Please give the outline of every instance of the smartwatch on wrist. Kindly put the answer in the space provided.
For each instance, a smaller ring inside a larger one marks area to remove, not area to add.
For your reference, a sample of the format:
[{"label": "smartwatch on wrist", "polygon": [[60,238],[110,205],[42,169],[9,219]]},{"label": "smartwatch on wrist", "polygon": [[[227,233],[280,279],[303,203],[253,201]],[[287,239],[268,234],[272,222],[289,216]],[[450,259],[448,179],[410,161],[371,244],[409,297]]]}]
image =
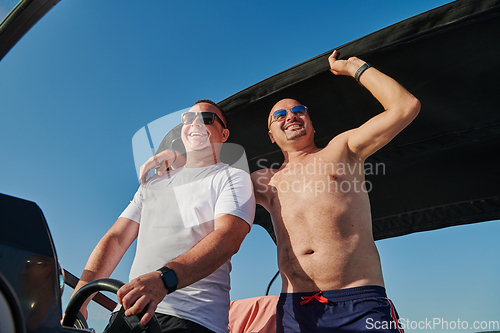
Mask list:
[{"label": "smartwatch on wrist", "polygon": [[164,285],[168,292],[168,294],[173,292],[177,289],[178,281],[177,277],[174,271],[174,270],[171,269],[165,266],[164,266],[157,270],[157,271],[161,272],[161,278]]}]

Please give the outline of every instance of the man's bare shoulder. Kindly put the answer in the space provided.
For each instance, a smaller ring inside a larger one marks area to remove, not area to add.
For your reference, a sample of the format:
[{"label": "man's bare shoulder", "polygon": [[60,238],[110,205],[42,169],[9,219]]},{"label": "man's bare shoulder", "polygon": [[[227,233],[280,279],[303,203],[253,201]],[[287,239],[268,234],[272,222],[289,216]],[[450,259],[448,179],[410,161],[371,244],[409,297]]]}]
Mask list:
[{"label": "man's bare shoulder", "polygon": [[353,134],[356,130],[357,129],[352,129],[347,131],[346,131],[339,134],[332,138],[328,144],[325,148],[326,148],[329,146],[333,146],[344,145],[347,143],[349,136]]},{"label": "man's bare shoulder", "polygon": [[349,137],[353,132],[354,134],[355,129],[347,131],[346,131],[340,134],[339,134],[332,139],[330,141],[319,153],[321,154],[319,155],[326,154],[330,155],[333,153],[341,153],[346,152],[346,148],[348,148],[348,141]]}]

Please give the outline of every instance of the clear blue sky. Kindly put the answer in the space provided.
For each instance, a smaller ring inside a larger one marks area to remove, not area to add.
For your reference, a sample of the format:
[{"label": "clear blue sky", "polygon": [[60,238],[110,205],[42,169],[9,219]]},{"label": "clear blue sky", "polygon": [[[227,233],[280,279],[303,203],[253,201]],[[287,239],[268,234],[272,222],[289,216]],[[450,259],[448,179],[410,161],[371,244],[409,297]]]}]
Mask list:
[{"label": "clear blue sky", "polygon": [[[61,0],[10,52],[0,63],[0,192],[36,202],[44,212],[53,236],[59,259],[64,267],[79,276],[92,249],[130,201],[138,186],[132,151],[132,137],[142,127],[163,116],[190,106],[198,99],[207,98],[218,101],[285,69],[375,31],[448,2],[441,0],[404,1],[398,0],[312,1],[173,1]],[[469,329],[462,332],[486,331],[471,328],[474,321],[500,321],[500,288],[499,283],[500,223],[496,221],[415,234],[377,242],[382,261],[388,295],[395,303],[401,317],[414,322],[439,319],[451,322],[468,321]],[[261,227],[256,226],[244,242],[239,253],[233,257],[232,300],[263,295],[269,281],[277,271],[275,246]],[[109,314],[97,307],[90,307],[90,324],[99,331]],[[112,277],[126,281],[134,250],[127,253]],[[281,280],[277,280],[271,291],[274,295],[279,293]],[[72,291],[67,287],[64,298],[65,302]],[[444,332],[439,324],[434,331]]]}]

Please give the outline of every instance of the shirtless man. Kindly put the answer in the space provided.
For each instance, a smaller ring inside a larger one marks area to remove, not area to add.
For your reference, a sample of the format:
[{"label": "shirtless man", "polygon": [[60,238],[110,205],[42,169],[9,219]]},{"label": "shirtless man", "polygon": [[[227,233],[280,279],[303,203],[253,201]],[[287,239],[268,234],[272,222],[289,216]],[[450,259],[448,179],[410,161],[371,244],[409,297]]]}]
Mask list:
[{"label": "shirtless man", "polygon": [[256,202],[264,207],[271,215],[277,239],[278,263],[283,285],[277,312],[277,332],[330,332],[336,329],[351,331],[373,331],[373,327],[388,327],[387,332],[399,332],[396,325],[397,315],[390,300],[386,298],[380,260],[373,236],[368,190],[365,186],[364,160],[389,142],[416,117],[420,109],[419,101],[394,80],[354,56],[346,60],[337,60],[335,50],[329,58],[331,70],[335,75],[356,75],[362,85],[368,89],[383,106],[385,111],[369,120],[360,127],[344,132],[333,138],[325,148],[321,149],[314,144],[314,129],[306,108],[294,99],[283,99],[272,108],[268,120],[270,140],[280,147],[286,159],[279,169],[263,169],[252,173]]}]

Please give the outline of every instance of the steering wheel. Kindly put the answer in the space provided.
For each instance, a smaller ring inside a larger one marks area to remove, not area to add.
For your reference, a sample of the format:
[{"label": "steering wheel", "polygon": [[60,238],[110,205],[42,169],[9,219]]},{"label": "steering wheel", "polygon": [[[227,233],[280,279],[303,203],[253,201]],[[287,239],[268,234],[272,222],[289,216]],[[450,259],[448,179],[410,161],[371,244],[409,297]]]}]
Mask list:
[{"label": "steering wheel", "polygon": [[[78,319],[79,311],[86,299],[94,293],[101,291],[107,291],[115,293],[115,294],[124,283],[120,281],[112,279],[100,279],[88,283],[76,292],[67,305],[64,318],[62,325],[65,326],[72,327],[81,320]],[[155,315],[147,324],[142,326],[139,322],[146,310],[145,308],[139,315],[133,315],[125,318],[123,306],[117,314],[119,315],[114,316],[104,333],[138,333],[144,330],[147,333],[162,333],[161,329]]]}]

